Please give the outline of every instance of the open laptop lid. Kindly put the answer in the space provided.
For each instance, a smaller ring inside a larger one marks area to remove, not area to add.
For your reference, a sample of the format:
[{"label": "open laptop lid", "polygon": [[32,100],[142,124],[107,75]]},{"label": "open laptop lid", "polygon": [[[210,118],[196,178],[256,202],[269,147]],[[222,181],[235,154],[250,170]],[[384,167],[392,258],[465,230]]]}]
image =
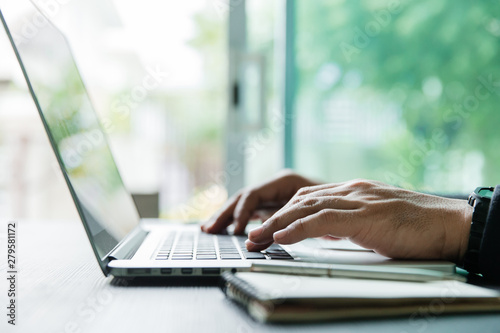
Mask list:
[{"label": "open laptop lid", "polygon": [[0,9],[0,18],[20,65],[32,96],[58,161],[66,182],[102,270],[107,276],[108,255],[131,230],[138,225],[139,215],[132,198],[126,189],[119,173],[103,130],[87,93],[65,36],[45,18],[46,24],[29,35],[23,34],[26,22],[45,17],[31,4],[32,10],[24,20],[10,21],[10,16],[5,17]]}]

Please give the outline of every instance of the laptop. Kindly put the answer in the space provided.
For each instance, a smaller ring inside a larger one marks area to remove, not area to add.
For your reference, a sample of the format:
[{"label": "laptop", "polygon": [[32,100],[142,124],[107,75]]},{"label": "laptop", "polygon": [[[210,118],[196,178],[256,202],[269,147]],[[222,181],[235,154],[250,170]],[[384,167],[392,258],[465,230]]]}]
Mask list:
[{"label": "laptop", "polygon": [[141,276],[209,276],[218,275],[227,270],[248,270],[254,260],[294,260],[280,245],[273,245],[265,252],[247,252],[244,243],[246,236],[202,234],[199,226],[155,220],[141,220],[134,202],[124,185],[107,141],[106,135],[93,108],[65,36],[51,23],[39,29],[33,37],[27,38],[10,31],[4,16],[0,10],[1,20],[18,60],[68,187],[97,259],[104,274],[124,277]]},{"label": "laptop", "polygon": [[[170,221],[154,219],[141,219],[131,196],[125,187],[113,157],[104,131],[90,100],[65,36],[50,22],[28,38],[10,30],[0,9],[0,19],[17,58],[51,144],[97,260],[104,274],[119,277],[140,277],[153,276],[158,277],[217,276],[227,271],[248,271],[254,262],[285,261],[304,261],[347,264],[390,265],[431,269],[454,273],[454,264],[447,262],[394,261],[368,250],[348,245],[335,252],[327,246],[318,245],[318,241],[310,240],[291,246],[272,245],[263,252],[247,252],[244,243],[246,236],[203,234],[198,225],[174,223]],[[306,242],[312,242],[314,246],[308,246]]]}]

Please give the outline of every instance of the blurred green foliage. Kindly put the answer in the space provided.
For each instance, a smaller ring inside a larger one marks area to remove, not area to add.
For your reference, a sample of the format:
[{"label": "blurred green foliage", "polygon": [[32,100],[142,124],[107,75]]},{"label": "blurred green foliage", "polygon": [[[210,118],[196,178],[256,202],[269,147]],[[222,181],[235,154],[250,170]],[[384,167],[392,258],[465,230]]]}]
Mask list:
[{"label": "blurred green foliage", "polygon": [[[489,185],[499,183],[500,114],[497,110],[500,100],[500,3],[496,1],[417,0],[344,0],[299,0],[297,4],[297,37],[298,95],[296,131],[297,135],[297,166],[299,170],[332,181],[355,177],[366,177],[425,190],[464,191],[477,180]],[[352,108],[343,109],[338,100],[354,100],[355,108],[365,109],[351,116],[397,117],[393,127],[384,128],[381,137],[370,142],[359,140],[371,126],[359,127],[360,121],[348,122],[346,131],[354,133],[354,140],[327,140],[321,136],[308,136],[303,124],[307,123],[318,131],[328,132],[327,124],[335,123],[335,117],[329,118],[330,113],[348,115]]]}]

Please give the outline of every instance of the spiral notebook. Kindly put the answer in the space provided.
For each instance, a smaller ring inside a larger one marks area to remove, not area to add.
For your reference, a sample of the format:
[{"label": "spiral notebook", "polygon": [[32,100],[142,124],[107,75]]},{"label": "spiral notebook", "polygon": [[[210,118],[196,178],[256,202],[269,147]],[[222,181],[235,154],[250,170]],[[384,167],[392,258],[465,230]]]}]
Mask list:
[{"label": "spiral notebook", "polygon": [[436,315],[447,313],[482,312],[500,312],[500,292],[456,281],[406,282],[360,279],[330,278],[249,272],[228,273],[222,275],[223,281],[222,288],[227,297],[244,307],[251,317],[261,322],[291,322],[398,316],[415,315],[427,312]]}]

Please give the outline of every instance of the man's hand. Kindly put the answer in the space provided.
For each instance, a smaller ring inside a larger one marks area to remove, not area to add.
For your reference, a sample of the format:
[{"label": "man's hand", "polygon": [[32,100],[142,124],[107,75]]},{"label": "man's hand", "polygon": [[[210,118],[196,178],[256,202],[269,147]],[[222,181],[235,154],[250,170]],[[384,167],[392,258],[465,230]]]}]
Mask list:
[{"label": "man's hand", "polygon": [[[299,189],[308,186],[318,185],[316,183],[296,174],[286,171],[274,179],[259,186],[242,190],[233,197],[229,199],[225,206],[216,213],[208,222],[201,226],[202,230],[209,233],[219,233],[226,229],[232,222],[236,223],[235,234],[239,234],[243,233],[249,220],[256,215],[263,209],[273,209],[273,213],[291,199]],[[269,216],[265,216],[262,220],[266,220]]]},{"label": "man's hand", "polygon": [[357,180],[351,182],[304,187],[295,193],[298,182],[292,186],[280,185],[282,192],[268,184],[267,191],[251,192],[253,196],[250,200],[248,192],[233,200],[212,227],[214,231],[227,224],[235,206],[238,230],[242,230],[250,214],[258,204],[266,200],[284,199],[292,193],[296,194],[277,212],[262,225],[250,232],[246,245],[249,250],[256,251],[264,249],[274,241],[281,244],[291,244],[309,237],[330,236],[349,239],[359,245],[391,258],[444,259],[459,262],[466,251],[472,215],[472,209],[465,200],[449,199],[406,190],[373,181]]}]

